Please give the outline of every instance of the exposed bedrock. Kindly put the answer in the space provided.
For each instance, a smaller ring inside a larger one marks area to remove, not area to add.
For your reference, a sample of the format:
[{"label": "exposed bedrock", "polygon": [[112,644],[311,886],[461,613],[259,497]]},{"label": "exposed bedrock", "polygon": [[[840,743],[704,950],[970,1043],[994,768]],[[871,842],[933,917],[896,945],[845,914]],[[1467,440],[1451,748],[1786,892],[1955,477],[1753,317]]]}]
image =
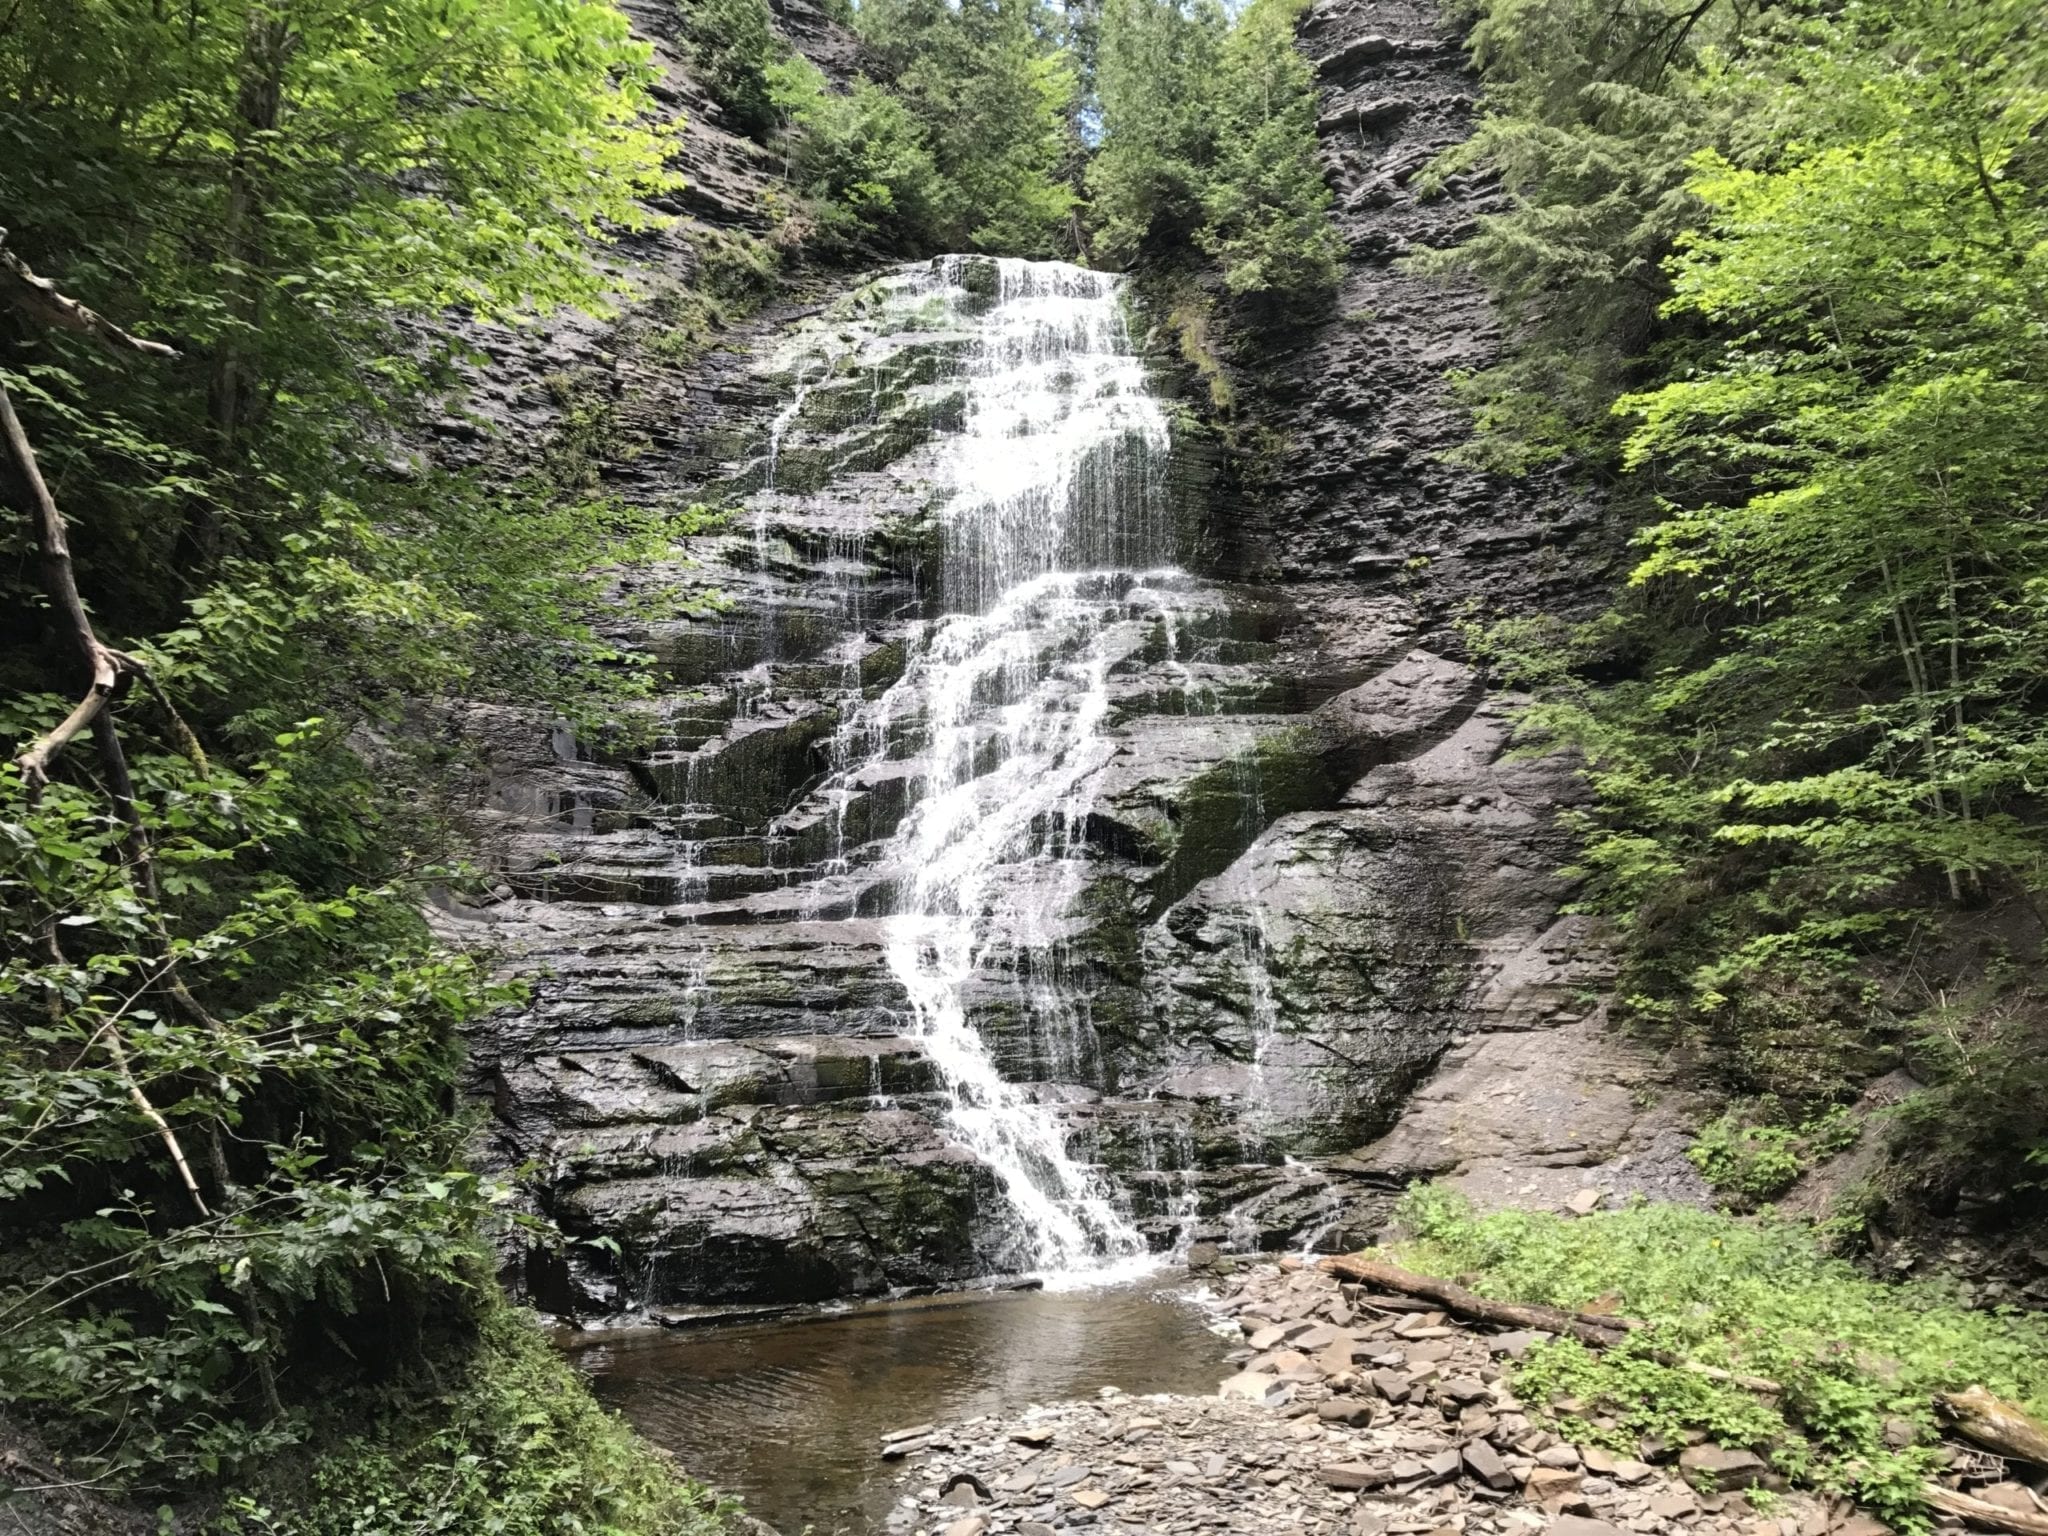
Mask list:
[{"label": "exposed bedrock", "polygon": [[1237,358],[1244,410],[1286,446],[1248,466],[1244,565],[1287,580],[1348,578],[1367,590],[1400,590],[1414,605],[1424,638],[1446,646],[1459,619],[1511,611],[1576,611],[1598,601],[1618,548],[1597,504],[1560,473],[1512,481],[1462,465],[1454,453],[1467,437],[1468,420],[1443,384],[1447,372],[1483,368],[1498,358],[1502,326],[1477,284],[1409,272],[1401,259],[1418,250],[1452,245],[1507,199],[1494,177],[1464,173],[1431,190],[1421,173],[1437,155],[1470,136],[1480,87],[1466,66],[1461,33],[1433,0],[1315,0],[1298,34],[1298,46],[1317,64],[1321,163],[1338,200],[1332,215],[1350,250],[1334,305],[1314,322],[1264,336]]},{"label": "exposed bedrock", "polygon": [[[1670,1114],[1641,1108],[1661,1069],[1600,1031],[1606,956],[1568,901],[1557,812],[1579,793],[1568,764],[1509,755],[1507,708],[1456,655],[1449,620],[1473,605],[1543,602],[1597,583],[1592,512],[1556,485],[1511,488],[1439,462],[1457,427],[1438,376],[1493,345],[1482,301],[1396,273],[1381,257],[1472,214],[1483,188],[1417,203],[1409,165],[1464,130],[1468,84],[1452,39],[1425,6],[1321,0],[1303,34],[1322,65],[1329,158],[1355,257],[1344,300],[1377,318],[1304,332],[1264,359],[1259,410],[1290,445],[1248,486],[1207,448],[1151,442],[1137,417],[1068,464],[1039,566],[1011,572],[1004,551],[1038,527],[961,505],[960,441],[1008,390],[974,380],[1018,316],[983,263],[877,275],[811,308],[766,313],[660,397],[665,413],[613,486],[631,499],[728,506],[728,521],[622,580],[617,639],[658,659],[659,695],[595,741],[513,711],[474,706],[459,727],[480,766],[474,806],[498,896],[440,910],[443,928],[532,979],[532,1003],[481,1030],[473,1046],[492,1159],[529,1169],[533,1198],[572,1238],[610,1241],[526,1262],[535,1299],[565,1312],[874,1293],[1032,1267],[1008,1172],[969,1148],[956,1060],[932,1036],[932,939],[903,926],[932,858],[928,803],[946,785],[988,826],[1019,820],[969,880],[972,955],[946,991],[999,1075],[1144,1242],[1222,1239],[1250,1249],[1364,1238],[1406,1179],[1447,1174],[1509,1197],[1587,1181],[1684,1193]],[[1065,786],[1023,817],[1037,787],[1002,770],[1024,760]],[[1175,366],[1155,358],[1146,389],[1170,397]],[[717,611],[677,613],[671,598],[716,592]],[[1090,388],[1054,366],[1034,389]],[[1128,378],[1090,409],[1128,409]],[[949,643],[971,661],[936,671]]]}]

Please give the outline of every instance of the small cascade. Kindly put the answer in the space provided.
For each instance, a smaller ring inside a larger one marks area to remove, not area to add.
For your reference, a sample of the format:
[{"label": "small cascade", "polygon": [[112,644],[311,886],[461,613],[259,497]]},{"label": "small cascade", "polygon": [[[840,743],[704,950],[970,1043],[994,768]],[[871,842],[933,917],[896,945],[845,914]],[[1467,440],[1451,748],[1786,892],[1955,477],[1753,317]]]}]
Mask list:
[{"label": "small cascade", "polygon": [[[1084,1001],[1058,980],[1057,948],[1085,875],[1083,832],[1097,779],[1113,748],[1106,731],[1111,669],[1140,650],[1161,619],[1140,606],[1172,603],[1176,580],[1156,467],[1168,444],[1167,422],[1131,346],[1114,277],[1058,263],[975,262],[977,276],[995,275],[994,294],[971,292],[966,262],[949,258],[905,289],[908,301],[927,303],[934,292],[976,321],[961,367],[965,423],[948,453],[940,614],[901,679],[879,701],[863,732],[874,753],[887,752],[893,725],[915,721],[922,737],[923,782],[887,856],[897,873],[897,910],[887,923],[887,964],[910,1001],[913,1023],[945,1086],[954,1134],[998,1175],[1012,1211],[1008,1234],[1017,1264],[1054,1275],[1089,1273],[1143,1254],[1145,1243],[1109,1179],[1073,1154],[1056,1110],[1013,1083],[973,1020],[978,991],[1006,984],[1022,988],[1033,1048],[1054,1073],[1084,1080],[1095,1053]],[[1025,960],[999,980],[992,957]]]},{"label": "small cascade", "polygon": [[[1083,875],[1077,834],[1088,805],[1090,782],[1107,759],[1105,680],[1119,633],[1094,626],[1103,577],[1054,572],[1027,582],[989,611],[941,625],[915,678],[930,732],[926,792],[899,833],[904,883],[900,910],[888,927],[888,964],[910,998],[917,1026],[952,1098],[951,1120],[967,1145],[997,1173],[1015,1210],[1026,1261],[1034,1268],[1067,1272],[1141,1251],[1142,1241],[1099,1174],[1070,1157],[1056,1117],[1005,1078],[968,1012],[997,911],[1009,919],[1000,941],[1013,949],[1049,949]],[[1072,1053],[1073,1001],[1039,978],[1026,1002],[1039,1029],[1066,1027]],[[1040,652],[1042,626],[1065,626],[1081,642],[1077,653],[1048,665]],[[993,687],[1010,699],[989,718],[977,705]]]},{"label": "small cascade", "polygon": [[[1269,961],[1270,939],[1265,909],[1255,904],[1247,908],[1249,920],[1240,933],[1242,966],[1250,1012],[1251,1059],[1246,1098],[1242,1119],[1247,1126],[1257,1126],[1259,1107],[1268,1102],[1267,1072],[1272,1048],[1281,1031],[1281,1013]],[[1248,1147],[1247,1154],[1260,1149]]]},{"label": "small cascade", "polygon": [[[843,355],[839,347],[827,347],[820,355],[800,362],[795,376],[791,397],[770,423],[763,465],[760,493],[754,499],[754,514],[752,519],[753,569],[762,582],[768,581],[774,557],[770,527],[770,513],[780,487],[783,446],[791,428],[798,421],[815,387],[833,376]],[[763,630],[763,659],[774,657],[774,632],[771,626]],[[762,701],[758,695],[740,700],[742,715],[753,715]]]}]

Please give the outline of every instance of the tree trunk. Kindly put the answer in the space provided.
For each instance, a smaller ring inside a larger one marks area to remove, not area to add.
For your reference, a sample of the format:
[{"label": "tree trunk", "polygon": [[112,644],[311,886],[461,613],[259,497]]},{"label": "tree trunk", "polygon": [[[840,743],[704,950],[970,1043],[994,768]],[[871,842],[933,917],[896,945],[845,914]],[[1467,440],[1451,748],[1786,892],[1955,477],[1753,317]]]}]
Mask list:
[{"label": "tree trunk", "polygon": [[2017,1511],[1949,1489],[1937,1483],[1930,1482],[1923,1485],[1922,1496],[1931,1507],[1960,1516],[1968,1521],[2019,1536],[2048,1536],[2048,1515]]},{"label": "tree trunk", "polygon": [[1546,1306],[1504,1302],[1480,1296],[1452,1282],[1411,1272],[1361,1255],[1344,1255],[1322,1258],[1319,1266],[1328,1273],[1436,1302],[1457,1315],[1509,1327],[1531,1329],[1569,1336],[1598,1349],[1619,1344],[1637,1324],[1622,1318],[1599,1318],[1572,1314]]},{"label": "tree trunk", "polygon": [[1951,1422],[1958,1433],[2000,1455],[2048,1466],[2048,1427],[2017,1406],[1997,1398],[1981,1386],[1973,1386],[1963,1392],[1936,1394],[1936,1408]]}]

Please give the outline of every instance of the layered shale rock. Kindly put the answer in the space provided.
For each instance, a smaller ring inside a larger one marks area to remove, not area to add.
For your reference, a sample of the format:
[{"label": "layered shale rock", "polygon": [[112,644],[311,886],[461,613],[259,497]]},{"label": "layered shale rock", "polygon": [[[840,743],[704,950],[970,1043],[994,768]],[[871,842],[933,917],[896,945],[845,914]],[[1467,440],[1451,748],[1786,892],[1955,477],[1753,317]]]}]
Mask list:
[{"label": "layered shale rock", "polygon": [[[1639,1109],[1660,1068],[1601,1034],[1599,935],[1559,913],[1569,894],[1555,812],[1579,793],[1567,764],[1510,757],[1508,709],[1457,656],[1457,616],[1592,592],[1605,555],[1590,510],[1557,481],[1511,487],[1441,459],[1462,431],[1439,375],[1486,358],[1495,338],[1480,295],[1405,274],[1392,259],[1416,242],[1441,243],[1491,195],[1475,185],[1422,201],[1413,171],[1467,127],[1470,89],[1454,39],[1426,6],[1322,0],[1302,36],[1323,61],[1325,153],[1355,255],[1337,313],[1256,358],[1253,414],[1285,448],[1246,468],[1165,427],[1180,370],[1142,314],[1115,325],[1102,278],[1068,269],[945,258],[771,308],[698,363],[649,387],[626,351],[611,362],[635,448],[604,471],[628,500],[723,507],[724,524],[621,579],[617,640],[657,659],[659,694],[639,716],[594,734],[478,706],[460,726],[482,767],[471,809],[498,883],[490,904],[447,903],[443,928],[533,979],[533,1004],[480,1032],[473,1057],[494,1113],[488,1147],[571,1237],[609,1242],[527,1259],[533,1294],[557,1311],[872,1293],[1212,1239],[1247,1248],[1362,1240],[1407,1179],[1446,1173],[1507,1196],[1561,1179],[1685,1194],[1672,1114]],[[1162,348],[1131,372],[1130,336]]]},{"label": "layered shale rock", "polygon": [[1462,33],[1433,0],[1317,0],[1300,29],[1297,46],[1315,62],[1321,109],[1318,131],[1324,172],[1337,197],[1332,219],[1350,247],[1344,279],[1329,309],[1289,328],[1265,330],[1234,354],[1243,412],[1285,446],[1248,465],[1248,489],[1259,534],[1245,556],[1287,580],[1347,577],[1367,590],[1397,591],[1413,602],[1431,643],[1454,646],[1457,621],[1507,612],[1574,612],[1599,598],[1617,549],[1595,502],[1558,473],[1511,481],[1457,462],[1470,422],[1450,395],[1445,375],[1497,362],[1503,330],[1476,283],[1415,273],[1402,260],[1417,251],[1452,246],[1506,199],[1495,180],[1477,173],[1450,177],[1438,188],[1422,173],[1438,155],[1470,136],[1480,88],[1465,63]]}]

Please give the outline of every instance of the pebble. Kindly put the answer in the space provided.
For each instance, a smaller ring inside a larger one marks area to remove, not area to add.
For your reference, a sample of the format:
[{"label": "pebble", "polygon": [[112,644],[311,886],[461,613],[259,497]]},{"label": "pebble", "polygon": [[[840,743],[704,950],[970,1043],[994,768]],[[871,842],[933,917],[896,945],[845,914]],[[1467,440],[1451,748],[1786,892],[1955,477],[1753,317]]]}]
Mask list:
[{"label": "pebble", "polygon": [[1769,1470],[1751,1451],[1706,1443],[1686,1446],[1683,1466],[1660,1469],[1596,1446],[1568,1444],[1533,1422],[1509,1390],[1497,1359],[1518,1360],[1542,1333],[1482,1333],[1413,1298],[1378,1296],[1291,1261],[1237,1272],[1209,1305],[1245,1339],[1238,1366],[1213,1396],[1128,1397],[1109,1388],[1095,1398],[940,1426],[920,1425],[884,1438],[884,1458],[919,1458],[901,1477],[905,1496],[889,1517],[888,1536],[1465,1536],[1763,1536],[1766,1523],[1780,1536],[1842,1535],[1843,1519],[1805,1495],[1784,1495],[1764,1522],[1739,1495],[1699,1499],[1682,1479],[1694,1474],[1730,1490]]}]

